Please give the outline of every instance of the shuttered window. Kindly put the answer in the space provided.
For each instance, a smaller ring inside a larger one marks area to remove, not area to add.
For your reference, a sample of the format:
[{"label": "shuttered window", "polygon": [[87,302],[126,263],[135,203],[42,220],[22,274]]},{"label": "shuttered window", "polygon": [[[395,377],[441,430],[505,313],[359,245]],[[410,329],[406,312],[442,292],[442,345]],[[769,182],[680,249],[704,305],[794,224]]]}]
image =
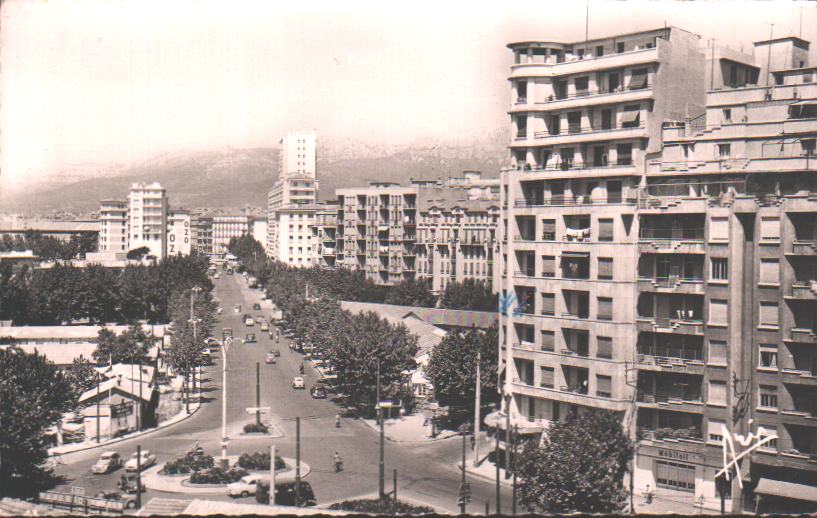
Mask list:
[{"label": "shuttered window", "polygon": [[613,219],[599,219],[599,241],[613,241]]},{"label": "shuttered window", "polygon": [[728,323],[728,304],[726,300],[719,300],[711,299],[709,307],[709,324],[717,324],[724,325]]},{"label": "shuttered window", "polygon": [[554,219],[543,219],[542,222],[542,231],[543,235],[542,240],[549,241],[555,240],[556,227],[556,223]]},{"label": "shuttered window", "polygon": [[597,297],[598,307],[598,313],[597,318],[600,320],[612,320],[612,313],[613,299],[605,297]]},{"label": "shuttered window", "polygon": [[637,69],[632,71],[631,77],[630,81],[628,85],[629,89],[642,89],[647,87],[648,83],[648,69]]},{"label": "shuttered window", "polygon": [[780,268],[779,260],[775,258],[763,258],[760,262],[760,269],[759,282],[766,284],[779,284]]},{"label": "shuttered window", "polygon": [[550,388],[554,388],[554,368],[550,367],[541,367],[540,371],[541,375],[540,384],[541,387]]},{"label": "shuttered window", "polygon": [[728,217],[712,217],[710,220],[710,224],[709,241],[727,241],[729,237],[729,232]]},{"label": "shuttered window", "polygon": [[761,240],[780,240],[780,219],[777,217],[761,217]]},{"label": "shuttered window", "polygon": [[613,342],[611,337],[597,336],[597,357],[599,358],[612,359],[613,355]]},{"label": "shuttered window", "polygon": [[554,331],[550,330],[541,330],[541,349],[544,351],[554,351],[555,335]]},{"label": "shuttered window", "polygon": [[722,381],[711,380],[709,383],[709,389],[707,399],[707,403],[715,405],[726,405],[726,383]]},{"label": "shuttered window", "polygon": [[542,256],[542,277],[553,277],[555,274],[555,256]]},{"label": "shuttered window", "polygon": [[710,340],[709,345],[709,352],[708,363],[710,364],[727,365],[727,342],[718,340]]},{"label": "shuttered window", "polygon": [[761,326],[772,326],[777,327],[779,324],[778,303],[774,302],[760,302],[760,311],[759,322]]},{"label": "shuttered window", "polygon": [[598,260],[598,279],[613,279],[613,258],[601,258],[601,256]]},{"label": "shuttered window", "polygon": [[602,375],[596,375],[596,395],[600,397],[604,397],[608,398],[612,397],[612,380],[610,376]]},{"label": "shuttered window", "polygon": [[555,315],[555,297],[553,293],[542,293],[541,298],[542,305],[541,314],[544,315]]}]

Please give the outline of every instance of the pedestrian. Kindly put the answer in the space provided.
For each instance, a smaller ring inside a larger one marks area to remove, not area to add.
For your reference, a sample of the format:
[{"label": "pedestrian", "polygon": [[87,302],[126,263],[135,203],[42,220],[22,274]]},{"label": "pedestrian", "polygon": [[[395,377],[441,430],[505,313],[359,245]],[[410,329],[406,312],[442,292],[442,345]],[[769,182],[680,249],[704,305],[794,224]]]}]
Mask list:
[{"label": "pedestrian", "polygon": [[473,451],[475,449],[476,439],[474,435],[472,435],[470,439],[471,449]]}]

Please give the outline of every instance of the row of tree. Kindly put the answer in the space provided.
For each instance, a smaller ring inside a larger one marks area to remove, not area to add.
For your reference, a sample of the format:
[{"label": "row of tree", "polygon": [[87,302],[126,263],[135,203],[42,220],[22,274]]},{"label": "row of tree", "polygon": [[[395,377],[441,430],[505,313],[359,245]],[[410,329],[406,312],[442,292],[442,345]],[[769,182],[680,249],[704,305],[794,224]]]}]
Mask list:
[{"label": "row of tree", "polygon": [[33,231],[28,231],[22,236],[14,236],[4,235],[0,241],[0,252],[19,251],[31,250],[37,256],[45,260],[67,260],[84,257],[88,253],[97,251],[97,237],[92,234],[75,234],[65,241]]},{"label": "row of tree", "polygon": [[193,253],[189,256],[171,256],[155,264],[145,265],[129,265],[122,269],[116,269],[93,265],[80,268],[57,263],[53,268],[37,268],[25,267],[15,271],[8,265],[0,266],[0,320],[11,320],[17,325],[58,325],[75,322],[104,323],[144,320],[155,322],[169,322],[172,318],[173,300],[196,284],[208,292],[213,288],[207,274],[209,263],[207,256]]}]

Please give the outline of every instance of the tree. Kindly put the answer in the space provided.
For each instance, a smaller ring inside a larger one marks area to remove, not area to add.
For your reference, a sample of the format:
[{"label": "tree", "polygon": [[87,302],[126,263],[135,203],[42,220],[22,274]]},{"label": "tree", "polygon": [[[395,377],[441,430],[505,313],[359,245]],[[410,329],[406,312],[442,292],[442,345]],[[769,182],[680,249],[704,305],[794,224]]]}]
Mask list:
[{"label": "tree", "polygon": [[125,257],[130,260],[141,260],[145,257],[150,253],[150,248],[146,246],[142,246],[128,251]]},{"label": "tree", "polygon": [[79,357],[74,359],[71,367],[66,371],[65,376],[66,381],[71,388],[72,401],[75,405],[82,394],[88,390],[95,387],[97,382],[97,373],[94,363],[80,355]]},{"label": "tree", "polygon": [[624,433],[619,415],[603,410],[592,409],[570,417],[565,421],[553,422],[540,443],[533,441],[529,442],[518,457],[518,466],[522,481],[520,488],[520,501],[531,512],[554,514],[575,513],[620,513],[624,508],[627,496],[623,481],[634,450],[632,443]]},{"label": "tree", "polygon": [[131,363],[145,365],[150,363],[148,352],[153,343],[154,338],[150,337],[139,323],[130,326],[128,330],[118,335],[107,328],[100,329],[97,340],[97,347],[93,354],[95,362],[99,365],[106,365],[110,363]]},{"label": "tree", "polygon": [[436,297],[432,294],[429,283],[423,280],[406,279],[391,288],[386,296],[385,303],[388,304],[425,307],[434,307],[436,304]]},{"label": "tree", "polygon": [[496,311],[498,307],[498,296],[492,292],[490,286],[483,282],[472,279],[465,279],[462,283],[454,282],[448,284],[440,299],[440,307],[451,309],[455,309],[485,311]]},{"label": "tree", "polygon": [[54,424],[71,405],[72,390],[61,372],[43,356],[38,354],[28,354],[18,348],[11,347],[0,351],[0,412],[0,496],[14,496],[19,497],[36,495],[47,483],[50,477],[50,471],[41,467],[48,455],[49,439],[45,432],[46,428]]},{"label": "tree", "polygon": [[479,351],[480,357],[481,397],[483,405],[494,403],[497,399],[498,326],[495,324],[485,332],[474,328],[464,332],[452,331],[444,337],[440,344],[434,348],[425,369],[425,373],[433,385],[436,399],[442,405],[462,408],[469,414],[473,415],[477,357]]}]

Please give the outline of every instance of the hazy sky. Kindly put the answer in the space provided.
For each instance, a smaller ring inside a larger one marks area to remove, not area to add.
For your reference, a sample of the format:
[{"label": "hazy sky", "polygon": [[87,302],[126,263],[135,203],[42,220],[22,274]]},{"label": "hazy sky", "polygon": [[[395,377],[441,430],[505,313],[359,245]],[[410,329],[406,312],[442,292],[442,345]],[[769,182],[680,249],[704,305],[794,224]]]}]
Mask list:
[{"label": "hazy sky", "polygon": [[[233,147],[274,146],[288,129],[317,128],[320,139],[334,136],[395,144],[410,143],[429,135],[454,137],[507,126],[509,41],[548,38],[573,41],[585,38],[585,1],[450,2],[446,1],[376,2],[335,1],[319,2],[154,1],[8,0],[0,10],[0,188],[21,185],[75,163],[116,161],[128,164],[167,151]],[[589,37],[675,25],[737,48],[751,49],[751,41],[768,38],[772,22],[775,36],[799,33],[802,14],[802,37],[817,44],[817,3],[804,1],[742,2],[589,1]]]}]

